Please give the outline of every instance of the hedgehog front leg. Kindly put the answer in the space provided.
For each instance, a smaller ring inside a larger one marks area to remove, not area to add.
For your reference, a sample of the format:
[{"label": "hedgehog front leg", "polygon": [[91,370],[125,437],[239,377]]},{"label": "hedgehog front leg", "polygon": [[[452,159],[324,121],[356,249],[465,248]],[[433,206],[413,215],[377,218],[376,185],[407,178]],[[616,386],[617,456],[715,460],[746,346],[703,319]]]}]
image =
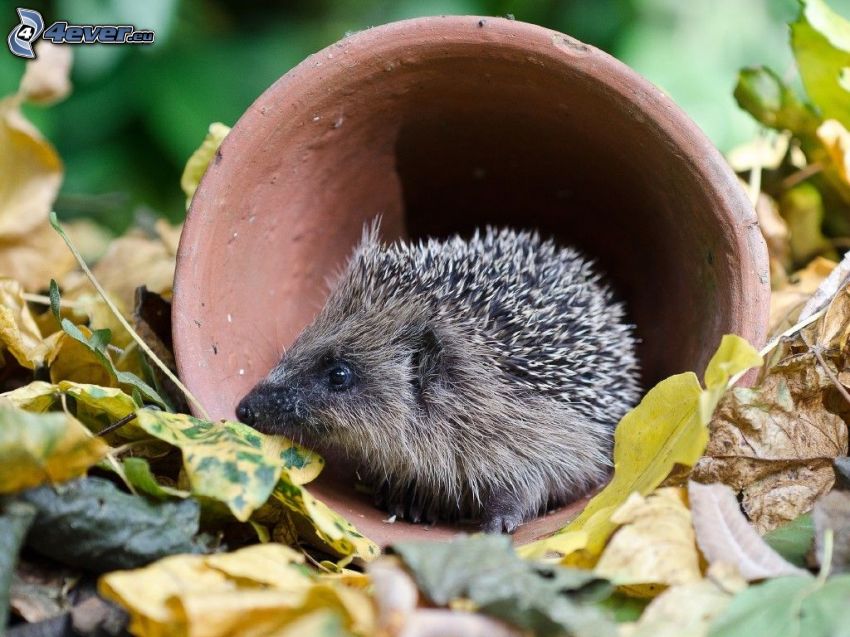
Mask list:
[{"label": "hedgehog front leg", "polygon": [[416,488],[416,484],[412,482],[401,485],[384,480],[376,489],[374,501],[377,507],[385,510],[391,515],[399,519],[403,519],[415,524],[420,522],[430,524],[436,523],[439,518],[439,510],[436,502],[432,499],[424,496],[422,490]]},{"label": "hedgehog front leg", "polygon": [[487,533],[505,533],[512,534],[527,519],[529,508],[528,503],[522,499],[521,495],[507,490],[492,492],[488,497],[482,513],[481,530]]}]

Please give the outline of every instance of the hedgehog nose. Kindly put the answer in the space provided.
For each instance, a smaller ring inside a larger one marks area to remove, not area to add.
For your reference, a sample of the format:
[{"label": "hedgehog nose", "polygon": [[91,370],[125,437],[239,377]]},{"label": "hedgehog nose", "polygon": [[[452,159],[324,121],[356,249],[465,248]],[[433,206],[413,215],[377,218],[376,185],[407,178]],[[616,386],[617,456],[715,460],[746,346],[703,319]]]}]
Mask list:
[{"label": "hedgehog nose", "polygon": [[236,409],[236,416],[239,421],[250,426],[254,424],[256,420],[256,412],[250,405],[247,399],[243,399],[238,405]]}]

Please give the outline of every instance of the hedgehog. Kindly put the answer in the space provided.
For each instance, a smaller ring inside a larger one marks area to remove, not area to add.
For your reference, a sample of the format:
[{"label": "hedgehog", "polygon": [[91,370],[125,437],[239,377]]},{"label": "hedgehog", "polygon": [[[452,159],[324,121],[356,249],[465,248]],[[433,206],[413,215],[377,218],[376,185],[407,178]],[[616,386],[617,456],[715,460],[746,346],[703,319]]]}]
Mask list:
[{"label": "hedgehog", "polygon": [[278,364],[237,404],[237,418],[264,433],[285,435],[310,448],[344,458],[374,490],[376,505],[409,522],[478,521],[484,531],[512,533],[524,521],[585,495],[609,476],[614,426],[639,397],[639,375],[634,328],[626,319],[626,312],[592,262],[572,247],[561,247],[534,232],[487,228],[467,240],[461,237],[381,244],[376,223],[368,227],[320,312],[289,347]]}]

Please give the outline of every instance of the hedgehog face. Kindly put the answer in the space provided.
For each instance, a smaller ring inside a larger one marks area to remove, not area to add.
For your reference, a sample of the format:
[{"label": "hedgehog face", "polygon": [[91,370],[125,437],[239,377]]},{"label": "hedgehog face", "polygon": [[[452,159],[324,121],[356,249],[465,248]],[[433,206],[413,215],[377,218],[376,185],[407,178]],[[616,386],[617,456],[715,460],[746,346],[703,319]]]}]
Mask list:
[{"label": "hedgehog face", "polygon": [[373,448],[388,436],[405,437],[410,435],[410,424],[421,407],[421,391],[433,352],[433,340],[425,329],[400,321],[386,322],[387,313],[357,312],[344,317],[321,316],[301,334],[276,367],[242,399],[237,409],[238,419],[263,432],[285,435],[308,446],[322,450],[333,447],[349,450],[353,447]]}]

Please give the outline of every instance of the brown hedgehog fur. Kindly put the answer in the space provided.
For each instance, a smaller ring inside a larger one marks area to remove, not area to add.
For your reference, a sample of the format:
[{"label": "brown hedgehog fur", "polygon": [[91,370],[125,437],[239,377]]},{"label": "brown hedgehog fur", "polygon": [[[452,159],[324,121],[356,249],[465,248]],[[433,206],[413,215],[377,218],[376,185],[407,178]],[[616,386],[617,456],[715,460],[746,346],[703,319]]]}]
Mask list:
[{"label": "brown hedgehog fur", "polygon": [[276,367],[244,398],[236,411],[240,418],[263,432],[284,434],[317,450],[345,455],[376,490],[378,503],[397,516],[416,522],[466,518],[478,519],[485,530],[513,532],[517,525],[547,509],[577,499],[606,478],[610,469],[613,427],[640,395],[633,328],[591,262],[576,251],[539,238],[535,233],[488,229],[471,237],[381,245],[374,224],[357,248],[319,315],[299,336]]}]

